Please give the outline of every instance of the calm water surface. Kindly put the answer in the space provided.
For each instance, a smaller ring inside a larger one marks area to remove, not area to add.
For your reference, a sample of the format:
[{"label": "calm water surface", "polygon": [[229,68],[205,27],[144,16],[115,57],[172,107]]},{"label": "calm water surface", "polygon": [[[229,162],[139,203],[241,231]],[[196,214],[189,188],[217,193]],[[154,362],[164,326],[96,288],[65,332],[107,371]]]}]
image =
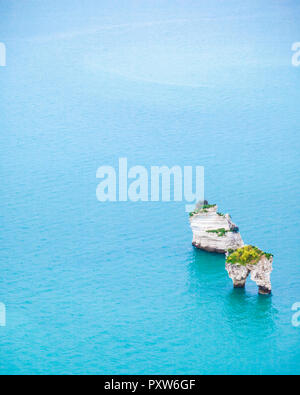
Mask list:
[{"label": "calm water surface", "polygon": [[[7,46],[7,67],[0,69],[0,131],[1,154],[0,301],[7,306],[7,326],[0,329],[0,370],[1,374],[84,373],[121,374],[300,373],[300,329],[292,326],[292,305],[300,300],[300,178],[299,165],[300,139],[299,130],[300,68],[291,67],[292,44],[300,40],[300,7],[298,1],[171,1],[68,1],[0,1],[0,40]],[[206,170],[206,196],[212,202],[218,203],[222,212],[230,212],[240,227],[244,240],[275,254],[272,297],[258,297],[256,285],[249,282],[246,290],[234,290],[224,268],[224,257],[194,250],[184,203],[99,203],[96,199],[96,169],[103,164],[117,167],[119,157],[128,157],[129,166],[174,165],[204,165]]]}]

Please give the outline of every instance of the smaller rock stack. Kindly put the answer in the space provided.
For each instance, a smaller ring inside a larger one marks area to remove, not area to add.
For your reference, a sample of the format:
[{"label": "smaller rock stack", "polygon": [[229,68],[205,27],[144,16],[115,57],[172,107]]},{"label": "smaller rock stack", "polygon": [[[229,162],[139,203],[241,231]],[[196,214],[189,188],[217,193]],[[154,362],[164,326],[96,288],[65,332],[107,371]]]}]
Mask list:
[{"label": "smaller rock stack", "polygon": [[249,274],[251,274],[251,278],[258,286],[259,290],[259,294],[266,295],[271,294],[271,290],[272,290],[270,277],[273,269],[273,255],[264,252],[253,246],[245,246],[236,250],[229,250],[226,255],[226,269],[233,282],[235,288],[244,288]]}]

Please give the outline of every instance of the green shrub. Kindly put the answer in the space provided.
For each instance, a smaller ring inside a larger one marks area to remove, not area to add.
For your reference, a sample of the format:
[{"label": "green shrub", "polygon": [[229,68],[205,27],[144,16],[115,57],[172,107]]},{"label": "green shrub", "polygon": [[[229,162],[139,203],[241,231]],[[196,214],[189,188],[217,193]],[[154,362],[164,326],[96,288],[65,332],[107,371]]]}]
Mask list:
[{"label": "green shrub", "polygon": [[203,207],[201,208],[195,209],[194,211],[189,213],[190,218],[191,217],[197,214],[202,213],[208,213],[208,210],[204,208],[202,208],[205,207],[204,205]]},{"label": "green shrub", "polygon": [[264,253],[264,255],[265,255],[267,259],[269,259],[274,256],[273,254],[269,253]]},{"label": "green shrub", "polygon": [[215,233],[220,237],[221,237],[225,236],[227,232],[230,232],[227,230],[224,229],[226,228],[219,228],[221,229],[211,230],[207,230],[207,233]]},{"label": "green shrub", "polygon": [[246,246],[241,248],[240,248],[235,251],[231,250],[228,250],[228,251],[230,255],[227,257],[226,262],[231,264],[235,264],[244,266],[249,265],[256,265],[260,260],[262,256],[266,256],[267,259],[274,255],[266,253],[254,246]]},{"label": "green shrub", "polygon": [[217,206],[215,205],[217,204],[209,205],[211,204],[206,204],[200,207],[203,209],[209,209]]}]

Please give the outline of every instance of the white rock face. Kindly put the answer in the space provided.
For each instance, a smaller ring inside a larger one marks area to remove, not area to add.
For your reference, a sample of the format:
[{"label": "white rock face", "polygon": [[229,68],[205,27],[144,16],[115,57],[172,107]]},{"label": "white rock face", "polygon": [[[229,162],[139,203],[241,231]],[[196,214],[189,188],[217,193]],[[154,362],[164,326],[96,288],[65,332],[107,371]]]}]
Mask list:
[{"label": "white rock face", "polygon": [[272,290],[271,281],[270,277],[273,270],[273,256],[272,258],[271,256],[269,260],[266,256],[263,256],[257,265],[254,266],[251,270],[251,279],[258,285],[260,294],[270,294]]},{"label": "white rock face", "polygon": [[[239,232],[232,232],[237,227],[231,220],[229,214],[222,216],[217,213],[219,207],[215,206],[192,216],[190,219],[190,223],[193,233],[193,245],[198,248],[211,252],[215,252],[225,254],[228,249],[236,249],[244,246],[244,243]],[[215,233],[206,232],[212,230],[216,230],[218,229],[224,229],[228,232],[222,237]]]},{"label": "white rock face", "polygon": [[249,265],[245,266],[236,264],[226,263],[226,269],[229,275],[233,282],[235,288],[240,288],[244,287],[248,276],[251,272],[251,280],[255,282],[259,288],[259,293],[265,295],[270,294],[272,290],[271,281],[270,277],[273,269],[273,257],[267,258],[264,254],[256,265]]},{"label": "white rock face", "polygon": [[246,283],[246,281],[250,272],[248,268],[248,267],[240,265],[233,265],[229,263],[226,262],[226,266],[225,266],[230,278],[232,279],[235,288],[244,288]]}]

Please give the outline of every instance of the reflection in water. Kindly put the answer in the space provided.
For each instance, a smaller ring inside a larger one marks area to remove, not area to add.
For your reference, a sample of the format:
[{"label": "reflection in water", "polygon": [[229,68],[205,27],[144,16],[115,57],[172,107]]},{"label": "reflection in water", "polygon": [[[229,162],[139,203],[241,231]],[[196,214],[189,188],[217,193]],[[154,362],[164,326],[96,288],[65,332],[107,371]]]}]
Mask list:
[{"label": "reflection in water", "polygon": [[227,324],[229,329],[237,336],[245,336],[245,330],[250,330],[249,321],[251,322],[251,329],[254,337],[255,333],[258,329],[261,336],[268,337],[275,333],[274,323],[277,310],[273,307],[272,296],[265,296],[257,294],[255,284],[255,293],[252,292],[251,286],[245,289],[233,289],[232,282],[229,278],[225,270],[225,257],[221,254],[216,254],[194,249],[190,258],[189,273],[189,291],[191,291],[196,299],[195,301],[201,309],[204,303],[209,303],[211,307],[211,315],[216,319],[215,315],[217,315],[223,324]]},{"label": "reflection in water", "polygon": [[250,294],[246,287],[246,289],[233,289],[229,292],[227,294],[224,299],[224,317],[234,332],[241,331],[248,328],[250,319],[251,325],[251,331],[259,330],[260,336],[265,337],[273,334],[275,329],[274,324],[277,312],[272,303],[272,296],[265,296],[257,294]]}]

